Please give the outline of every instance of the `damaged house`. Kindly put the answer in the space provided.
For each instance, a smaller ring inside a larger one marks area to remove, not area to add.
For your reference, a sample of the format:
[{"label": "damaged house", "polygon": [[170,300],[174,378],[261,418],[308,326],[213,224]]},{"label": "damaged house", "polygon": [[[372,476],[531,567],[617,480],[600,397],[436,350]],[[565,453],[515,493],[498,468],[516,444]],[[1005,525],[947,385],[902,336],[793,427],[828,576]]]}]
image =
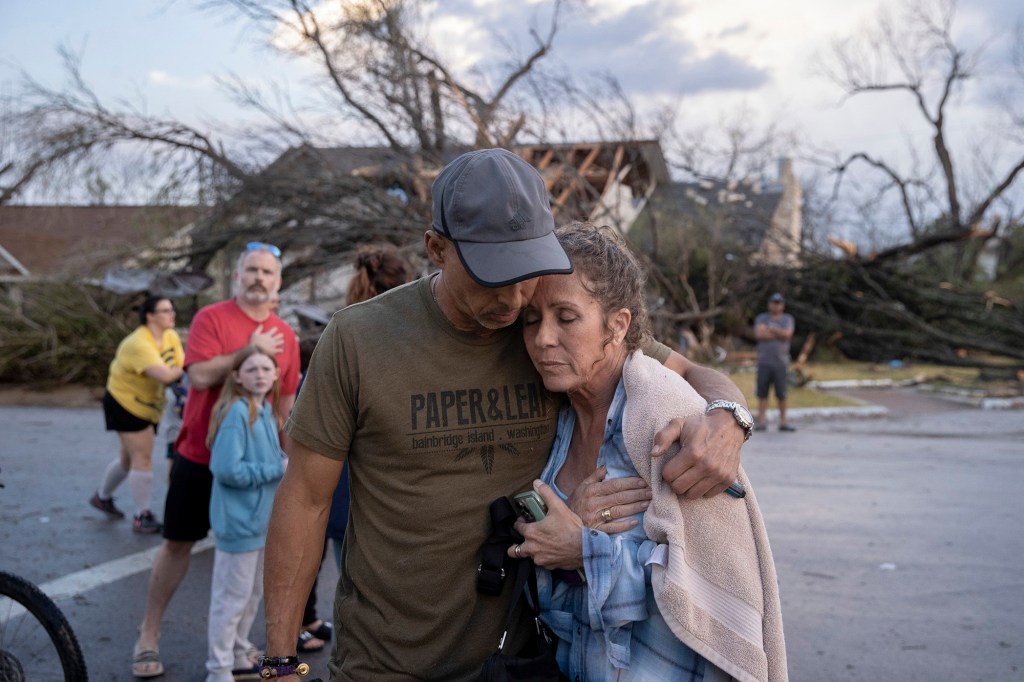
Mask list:
[{"label": "damaged house", "polygon": [[[385,147],[316,148],[305,146],[289,150],[267,167],[253,183],[197,221],[176,252],[190,251],[193,267],[204,267],[221,285],[210,295],[227,296],[231,264],[225,253],[252,239],[268,240],[283,248],[285,269],[281,312],[293,320],[317,307],[329,314],[343,305],[350,272],[349,254],[360,242],[380,240],[391,241],[418,259],[423,230],[429,227],[430,186],[442,166],[464,150],[452,148],[432,163]],[[510,148],[540,170],[551,196],[552,210],[558,224],[580,219],[616,226],[645,250],[651,247],[650,230],[687,230],[716,210],[723,227],[769,263],[798,263],[800,224],[800,191],[789,162],[782,164],[780,178],[765,182],[759,179],[732,183],[703,180],[692,183],[674,182],[657,140],[517,145]],[[425,273],[429,265],[420,258],[419,264]]]}]

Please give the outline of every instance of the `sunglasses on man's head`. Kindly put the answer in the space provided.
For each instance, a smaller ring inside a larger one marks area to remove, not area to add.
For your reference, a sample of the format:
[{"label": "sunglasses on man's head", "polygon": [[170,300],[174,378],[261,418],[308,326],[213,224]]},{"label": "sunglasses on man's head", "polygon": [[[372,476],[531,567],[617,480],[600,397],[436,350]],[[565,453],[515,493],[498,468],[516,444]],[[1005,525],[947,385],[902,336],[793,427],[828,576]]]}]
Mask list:
[{"label": "sunglasses on man's head", "polygon": [[272,244],[260,242],[250,242],[246,244],[246,251],[255,251],[259,250],[266,251],[278,258],[280,258],[282,254],[281,250],[276,246]]}]

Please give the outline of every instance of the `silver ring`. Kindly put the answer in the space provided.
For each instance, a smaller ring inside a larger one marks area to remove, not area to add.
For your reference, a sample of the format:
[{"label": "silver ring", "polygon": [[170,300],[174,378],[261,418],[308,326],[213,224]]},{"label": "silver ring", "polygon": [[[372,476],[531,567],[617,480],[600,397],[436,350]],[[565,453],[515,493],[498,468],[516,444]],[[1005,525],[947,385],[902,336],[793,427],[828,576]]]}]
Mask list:
[{"label": "silver ring", "polygon": [[608,523],[612,521],[612,514],[610,508],[607,508],[602,511],[600,515],[604,522]]},{"label": "silver ring", "polygon": [[514,548],[514,553],[517,558],[522,558],[521,550],[522,544],[517,544]]}]

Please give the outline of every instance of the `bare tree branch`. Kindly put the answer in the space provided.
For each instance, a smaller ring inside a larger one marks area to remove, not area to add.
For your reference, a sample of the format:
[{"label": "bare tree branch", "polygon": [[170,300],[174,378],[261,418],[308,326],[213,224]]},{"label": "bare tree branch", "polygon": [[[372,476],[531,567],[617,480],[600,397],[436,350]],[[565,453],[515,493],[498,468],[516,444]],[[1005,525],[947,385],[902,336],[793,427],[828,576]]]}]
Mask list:
[{"label": "bare tree branch", "polygon": [[836,183],[833,192],[833,197],[838,191],[839,184],[852,163],[862,161],[879,170],[889,178],[898,190],[904,213],[912,234],[916,238],[921,232],[909,194],[909,187],[915,185],[920,186],[925,183],[915,180],[907,180],[885,163],[861,151],[852,155],[834,168]]},{"label": "bare tree branch", "polygon": [[[952,0],[933,0],[904,4],[901,20],[894,20],[887,11],[880,14],[875,30],[833,45],[831,64],[825,70],[843,90],[846,98],[888,91],[905,92],[913,98],[918,110],[931,129],[931,152],[941,180],[943,199],[938,218],[929,203],[916,201],[915,194],[925,199],[931,191],[927,176],[915,176],[900,172],[892,162],[863,152],[854,153],[832,168],[836,176],[835,193],[854,162],[863,162],[881,173],[898,191],[903,214],[912,241],[867,256],[878,259],[902,258],[921,253],[941,244],[987,238],[992,233],[979,228],[994,204],[1014,184],[1024,167],[1024,156],[1012,161],[1010,169],[974,202],[964,196],[958,167],[948,140],[949,113],[954,94],[969,80],[976,76],[975,67],[979,52],[971,54],[953,40],[955,6]],[[964,261],[961,277],[973,272],[973,262]],[[930,231],[924,229],[938,220],[948,227]]]},{"label": "bare tree branch", "polygon": [[343,99],[376,128],[385,138],[391,148],[400,151],[405,148],[395,137],[388,126],[367,107],[357,100],[349,90],[343,77],[334,61],[332,53],[324,43],[324,38],[314,12],[306,4],[297,0],[290,0],[298,24],[297,28],[302,36],[311,43],[313,47],[320,55],[328,76]]}]

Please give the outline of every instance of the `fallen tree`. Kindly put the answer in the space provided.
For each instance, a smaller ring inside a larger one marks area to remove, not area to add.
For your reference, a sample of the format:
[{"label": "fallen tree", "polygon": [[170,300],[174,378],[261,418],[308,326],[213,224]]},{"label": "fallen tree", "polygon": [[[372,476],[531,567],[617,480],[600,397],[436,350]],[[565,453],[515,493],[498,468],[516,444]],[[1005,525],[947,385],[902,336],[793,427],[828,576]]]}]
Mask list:
[{"label": "fallen tree", "polygon": [[[750,281],[758,282],[758,289],[750,293],[753,300],[764,302],[772,291],[786,291],[788,312],[794,315],[801,330],[815,332],[818,338],[836,348],[848,358],[880,362],[902,359],[961,366],[986,367],[1016,366],[1024,369],[1024,307],[990,291],[954,285],[898,262],[867,262],[814,258],[798,269],[765,269]],[[748,316],[760,311],[748,310]]]},{"label": "fallen tree", "polygon": [[105,385],[110,362],[118,344],[138,323],[137,315],[132,308],[137,298],[120,296],[92,286],[68,282],[39,282],[19,285],[25,303],[19,304],[5,296],[0,296],[0,327],[3,331],[0,347],[0,381],[25,384],[44,389],[69,383],[83,383],[96,386]]}]

